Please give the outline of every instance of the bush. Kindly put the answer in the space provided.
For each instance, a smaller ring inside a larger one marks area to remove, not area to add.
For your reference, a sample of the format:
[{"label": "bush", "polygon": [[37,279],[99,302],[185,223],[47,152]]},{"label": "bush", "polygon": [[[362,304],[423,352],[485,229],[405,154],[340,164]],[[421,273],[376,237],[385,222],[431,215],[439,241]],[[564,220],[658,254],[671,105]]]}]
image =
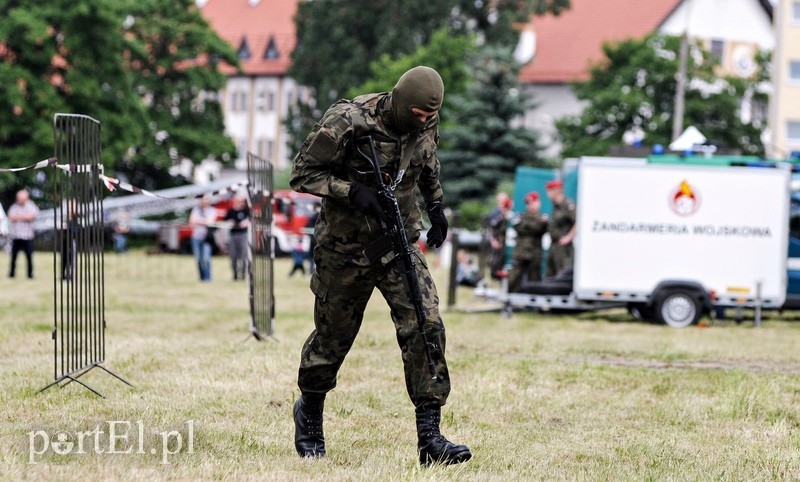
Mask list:
[{"label": "bush", "polygon": [[460,215],[460,224],[462,228],[475,231],[480,230],[483,225],[484,219],[490,213],[493,206],[492,204],[485,201],[479,201],[474,200],[461,203],[458,208]]}]

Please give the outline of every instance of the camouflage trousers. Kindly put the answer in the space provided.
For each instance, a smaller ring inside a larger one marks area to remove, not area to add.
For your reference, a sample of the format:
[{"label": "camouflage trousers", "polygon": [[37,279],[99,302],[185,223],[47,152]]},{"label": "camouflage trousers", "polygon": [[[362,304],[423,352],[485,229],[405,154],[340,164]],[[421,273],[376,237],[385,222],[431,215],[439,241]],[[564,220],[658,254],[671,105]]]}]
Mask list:
[{"label": "camouflage trousers", "polygon": [[538,255],[534,255],[532,259],[514,259],[514,265],[509,274],[509,279],[508,284],[509,288],[509,292],[516,292],[521,286],[525,278],[529,282],[541,281],[541,275],[542,257],[540,252]]},{"label": "camouflage trousers", "polygon": [[554,276],[559,273],[562,269],[573,265],[573,247],[572,243],[566,245],[562,245],[555,241],[551,245],[548,252],[547,269],[547,276]]},{"label": "camouflage trousers", "polygon": [[426,319],[424,325],[438,377],[432,381],[414,309],[398,269],[378,265],[372,266],[362,254],[352,255],[341,254],[318,245],[314,253],[316,268],[311,280],[311,289],[315,296],[314,322],[315,327],[302,348],[298,380],[298,385],[302,392],[325,393],[334,388],[337,380],[337,373],[352,345],[361,326],[364,310],[376,287],[388,303],[402,357],[407,391],[415,406],[434,401],[444,406],[450,390],[449,375],[445,359],[445,329],[438,310],[438,295],[430,273],[418,247],[414,245],[415,261]]}]

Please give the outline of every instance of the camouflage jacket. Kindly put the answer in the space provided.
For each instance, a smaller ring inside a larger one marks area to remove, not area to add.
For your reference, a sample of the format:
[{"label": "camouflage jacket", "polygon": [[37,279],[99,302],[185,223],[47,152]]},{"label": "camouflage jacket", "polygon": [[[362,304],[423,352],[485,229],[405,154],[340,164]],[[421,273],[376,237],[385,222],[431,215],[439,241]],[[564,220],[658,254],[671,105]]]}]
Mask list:
[{"label": "camouflage jacket", "polygon": [[549,231],[552,241],[556,242],[567,234],[572,228],[576,221],[576,210],[574,202],[565,197],[562,203],[554,204],[549,225]]},{"label": "camouflage jacket", "polygon": [[348,254],[360,253],[364,248],[383,234],[378,219],[360,213],[350,204],[348,196],[351,182],[355,181],[374,188],[376,183],[370,163],[356,152],[356,142],[368,135],[372,135],[381,171],[396,179],[401,157],[408,149],[412,149],[409,165],[395,191],[409,241],[417,241],[421,227],[421,210],[415,193],[418,186],[426,204],[444,196],[439,181],[440,165],[435,153],[438,143],[438,115],[418,134],[401,136],[390,128],[391,108],[390,93],[360,95],[352,100],[341,100],[331,106],[306,139],[293,162],[290,184],[295,191],[310,193],[322,197],[322,209],[315,227],[315,236],[318,244],[338,252]]},{"label": "camouflage jacket", "polygon": [[513,226],[517,234],[516,243],[513,253],[513,259],[523,260],[532,259],[537,255],[541,255],[542,247],[542,237],[547,231],[549,222],[538,213],[535,214],[527,211],[520,215],[519,222]]}]

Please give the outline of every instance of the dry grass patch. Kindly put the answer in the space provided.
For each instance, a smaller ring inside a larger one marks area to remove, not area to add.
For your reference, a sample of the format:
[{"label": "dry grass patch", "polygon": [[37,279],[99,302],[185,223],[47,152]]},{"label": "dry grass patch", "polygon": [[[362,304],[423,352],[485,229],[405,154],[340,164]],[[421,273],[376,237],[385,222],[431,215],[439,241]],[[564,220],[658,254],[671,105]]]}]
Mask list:
[{"label": "dry grass patch", "polygon": [[[148,256],[134,251],[126,256],[106,256],[107,366],[136,385],[132,390],[100,371],[86,375],[86,381],[109,397],[101,400],[77,385],[36,393],[52,379],[52,257],[37,252],[37,280],[0,278],[1,325],[0,336],[0,479],[172,480],[643,480],[800,480],[800,356],[797,351],[800,324],[772,316],[757,330],[750,323],[678,330],[635,322],[618,312],[572,316],[518,314],[507,320],[496,314],[445,313],[453,392],[443,414],[443,431],[457,442],[470,444],[475,458],[462,466],[422,469],[416,463],[413,410],[405,392],[400,356],[386,305],[378,295],[370,303],[361,333],[326,406],[327,461],[300,460],[293,451],[291,407],[297,394],[296,377],[300,347],[312,326],[308,278],[288,278],[288,260],[278,260],[275,271],[279,299],[276,340],[259,343],[248,337],[247,284],[232,281],[226,258],[214,258],[212,283],[200,283],[190,256]],[[187,422],[193,422],[193,446],[164,460],[152,442],[143,454],[43,454],[30,463],[29,432],[86,431],[110,421],[140,422],[149,431],[175,431],[188,438]],[[7,258],[1,257],[0,274],[7,271]],[[458,294],[465,302],[472,294],[462,289]],[[439,280],[440,294],[446,294],[445,281]]]}]

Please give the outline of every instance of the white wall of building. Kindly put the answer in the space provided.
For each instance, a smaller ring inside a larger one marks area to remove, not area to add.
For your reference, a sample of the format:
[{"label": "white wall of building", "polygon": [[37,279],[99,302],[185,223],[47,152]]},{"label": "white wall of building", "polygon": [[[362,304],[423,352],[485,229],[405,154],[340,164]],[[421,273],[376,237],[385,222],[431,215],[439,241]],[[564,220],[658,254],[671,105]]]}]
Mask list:
[{"label": "white wall of building", "polygon": [[772,63],[772,81],[774,86],[770,100],[770,131],[771,137],[768,146],[768,153],[775,157],[785,157],[790,155],[794,152],[800,152],[800,137],[794,137],[799,133],[795,132],[800,124],[800,80],[792,77],[791,67],[793,62],[800,62],[800,0],[782,0],[775,6],[775,16],[776,30],[779,36]]},{"label": "white wall of building", "polygon": [[685,0],[661,26],[660,32],[671,35],[683,35],[688,25],[688,33],[690,37],[752,43],[757,45],[762,49],[771,50],[774,46],[774,35],[769,18],[758,1],[754,0]]},{"label": "white wall of building", "polygon": [[580,114],[587,104],[578,100],[569,85],[563,84],[530,84],[525,86],[526,92],[531,93],[536,107],[525,115],[524,123],[525,127],[538,131],[540,135],[540,143],[545,148],[542,154],[549,158],[555,158],[559,156],[562,147],[556,140],[556,134],[555,121],[567,116]]},{"label": "white wall of building", "polygon": [[236,168],[246,169],[246,152],[251,152],[269,160],[279,169],[288,167],[293,155],[286,146],[288,136],[282,124],[289,110],[289,106],[295,104],[304,93],[291,78],[273,76],[245,77],[229,77],[222,95],[224,100],[223,109],[226,133],[232,138],[237,148]]},{"label": "white wall of building", "polygon": [[[707,41],[709,49],[711,39],[724,41],[723,66],[726,72],[750,75],[754,70],[748,72],[748,68],[753,68],[752,59],[758,49],[772,50],[775,43],[775,35],[767,15],[757,0],[685,0],[663,24],[658,32],[670,35],[682,35],[687,24],[689,36]],[[540,131],[542,143],[546,148],[544,156],[556,158],[560,155],[561,147],[555,140],[555,121],[569,115],[579,115],[586,105],[576,98],[569,85],[563,84],[530,84],[525,88],[533,94],[537,107],[525,115],[525,126]],[[742,116],[748,119],[752,117],[751,106],[748,104],[743,107]]]}]

